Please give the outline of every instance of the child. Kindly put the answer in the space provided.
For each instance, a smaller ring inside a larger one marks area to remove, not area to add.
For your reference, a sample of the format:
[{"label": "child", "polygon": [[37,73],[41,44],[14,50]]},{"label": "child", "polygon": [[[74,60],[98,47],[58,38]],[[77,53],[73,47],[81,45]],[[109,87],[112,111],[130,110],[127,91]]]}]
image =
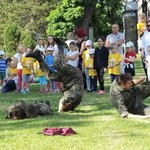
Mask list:
[{"label": "child", "polygon": [[17,64],[17,68],[18,82],[19,90],[23,89],[22,88],[22,69],[21,60],[22,58],[25,54],[24,45],[20,44],[19,44],[18,48],[18,52],[15,54],[13,58],[15,58],[18,63]]},{"label": "child", "polygon": [[[52,72],[55,72],[54,63],[54,54],[53,56],[54,51],[54,47],[53,46],[49,46],[46,51],[46,55],[45,60],[49,67]],[[52,80],[49,81],[51,82],[47,84],[48,92],[50,88],[50,92],[54,93],[57,92],[58,92],[57,83],[56,81]]]},{"label": "child", "polygon": [[46,93],[47,91],[46,92],[46,87],[47,81],[44,74],[40,68],[39,62],[37,61],[34,63],[36,67],[35,69],[34,67],[35,71],[33,72],[37,73],[37,74],[39,81],[40,89],[40,93]]},{"label": "child", "polygon": [[6,76],[6,81],[2,88],[2,93],[5,93],[13,91],[18,90],[18,83],[17,68],[17,61],[13,60],[11,60],[11,62],[7,64],[7,70],[8,70],[6,75],[7,77]]},{"label": "child", "polygon": [[138,15],[138,21],[137,26],[138,34],[140,38],[144,35],[143,34],[146,29],[146,17],[144,13],[142,13]]},{"label": "child", "polygon": [[108,64],[108,60],[109,50],[104,46],[105,42],[105,38],[102,36],[98,38],[98,45],[100,46],[95,49],[94,58],[94,67],[96,70],[100,86],[100,90],[96,93],[101,95],[105,94],[104,83],[104,73],[106,72]]},{"label": "child", "polygon": [[149,55],[146,57],[146,61],[145,61],[147,69],[148,82],[149,80],[150,82],[150,44],[147,49],[148,49],[148,51]]},{"label": "child", "polygon": [[4,83],[6,75],[6,59],[4,58],[4,54],[5,54],[3,50],[0,50],[0,88]]},{"label": "child", "polygon": [[70,50],[66,55],[65,59],[66,63],[74,67],[78,67],[79,57],[79,53],[76,49],[77,47],[75,42],[73,41],[71,42],[70,42],[69,46]]},{"label": "child", "polygon": [[88,70],[88,62],[90,58],[89,54],[89,50],[92,48],[93,44],[91,40],[87,40],[85,46],[86,44],[86,49],[83,53],[82,58],[83,59],[82,62],[82,70],[85,74],[86,78],[87,92],[91,92],[92,90],[91,91],[90,78],[88,72],[89,68]]},{"label": "child", "polygon": [[93,92],[97,92],[97,74],[95,69],[93,69],[93,65],[94,67],[93,63],[94,57],[95,49],[90,49],[89,51],[90,59],[88,65],[89,73],[88,71],[90,79],[91,89]]},{"label": "child", "polygon": [[120,72],[120,64],[122,60],[121,56],[117,51],[117,47],[115,43],[112,43],[109,48],[110,51],[111,49],[111,52],[108,57],[108,74],[110,75],[111,81],[112,82],[119,76]]},{"label": "child", "polygon": [[[25,57],[25,56],[21,59],[21,63],[23,67],[22,68],[22,80],[23,78],[22,85],[22,91],[20,91],[24,94],[28,93],[29,91],[29,89],[30,77],[33,71],[33,67],[34,59],[29,57]],[[26,51],[27,54],[31,52],[32,50],[29,48],[27,48]]]},{"label": "child", "polygon": [[136,56],[136,54],[134,50],[134,46],[132,42],[130,41],[131,42],[127,42],[125,46],[126,48],[124,55],[124,59],[125,73],[129,73],[133,76],[135,76],[135,72],[134,63]]},{"label": "child", "polygon": [[45,55],[46,46],[43,38],[39,38],[38,43],[39,44],[35,47],[34,52],[35,50],[39,50],[42,51]]}]

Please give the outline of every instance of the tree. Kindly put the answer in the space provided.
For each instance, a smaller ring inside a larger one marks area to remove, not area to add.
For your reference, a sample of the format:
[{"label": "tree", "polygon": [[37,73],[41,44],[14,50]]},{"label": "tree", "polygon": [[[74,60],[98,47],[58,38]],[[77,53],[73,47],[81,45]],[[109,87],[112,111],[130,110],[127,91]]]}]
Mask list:
[{"label": "tree", "polygon": [[19,41],[20,41],[21,33],[17,25],[18,24],[12,23],[14,24],[8,24],[4,29],[3,39],[4,41],[4,49],[7,50],[8,55],[9,54],[15,52],[17,48]]},{"label": "tree", "polygon": [[[6,46],[3,39],[4,39],[5,31],[5,29],[4,31],[5,26],[10,25],[14,23],[18,25],[17,26],[21,33],[21,37],[19,42],[27,41],[24,39],[31,39],[34,41],[36,41],[36,33],[40,33],[45,36],[46,34],[47,22],[46,24],[45,18],[48,14],[50,10],[54,9],[59,1],[55,0],[29,0],[31,1],[23,0],[1,0],[0,5],[0,9],[2,10],[0,14],[0,40],[0,46],[2,47],[5,45],[6,48]],[[33,43],[31,45],[27,45],[32,47],[34,43],[30,41],[28,44],[31,43]],[[23,33],[27,32],[26,33],[26,34]]]},{"label": "tree", "polygon": [[59,36],[60,37],[65,38],[68,31],[72,31],[74,28],[79,27],[83,27],[88,29],[89,26],[93,26],[96,34],[110,32],[110,28],[111,24],[115,21],[120,22],[121,18],[122,2],[124,0],[113,1],[115,0],[63,0],[61,4],[56,9],[51,11],[49,16],[46,19],[48,23],[47,34],[51,34],[55,36]]}]

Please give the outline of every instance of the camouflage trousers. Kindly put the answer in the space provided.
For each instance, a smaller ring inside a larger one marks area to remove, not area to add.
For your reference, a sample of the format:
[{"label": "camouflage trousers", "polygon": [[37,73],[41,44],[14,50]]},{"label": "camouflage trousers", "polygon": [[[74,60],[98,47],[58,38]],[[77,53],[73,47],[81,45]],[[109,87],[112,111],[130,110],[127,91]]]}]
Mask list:
[{"label": "camouflage trousers", "polygon": [[63,58],[63,55],[57,55],[55,59],[56,59],[54,65],[56,69],[56,72],[51,72],[51,71],[48,66],[44,61],[40,63],[40,67],[44,73],[46,77],[48,80],[52,79],[56,81],[62,82],[64,87],[64,93],[63,91],[64,96],[61,98],[60,103],[64,104],[63,105],[63,111],[66,111],[73,110],[79,105],[82,100],[83,84],[83,79],[81,71],[77,68],[71,66],[62,62]]},{"label": "camouflage trousers", "polygon": [[82,94],[83,89],[83,85],[76,84],[74,85],[68,90],[64,91],[63,95],[64,93],[64,96],[60,99],[60,103],[64,104],[63,105],[63,109],[62,107],[63,111],[65,111],[74,110],[80,103],[82,100],[82,96],[83,92]]}]

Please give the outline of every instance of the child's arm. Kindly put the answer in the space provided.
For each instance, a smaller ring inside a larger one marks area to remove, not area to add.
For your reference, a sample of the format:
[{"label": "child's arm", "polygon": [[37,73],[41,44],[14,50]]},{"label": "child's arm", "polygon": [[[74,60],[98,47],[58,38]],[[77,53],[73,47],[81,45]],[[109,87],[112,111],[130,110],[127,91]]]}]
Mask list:
[{"label": "child's arm", "polygon": [[135,57],[131,57],[133,58],[126,58],[124,59],[130,62],[134,62],[135,61]]},{"label": "child's arm", "polygon": [[74,56],[66,56],[65,59],[66,61],[71,60],[75,60],[79,55],[79,53],[76,54],[72,55]]}]

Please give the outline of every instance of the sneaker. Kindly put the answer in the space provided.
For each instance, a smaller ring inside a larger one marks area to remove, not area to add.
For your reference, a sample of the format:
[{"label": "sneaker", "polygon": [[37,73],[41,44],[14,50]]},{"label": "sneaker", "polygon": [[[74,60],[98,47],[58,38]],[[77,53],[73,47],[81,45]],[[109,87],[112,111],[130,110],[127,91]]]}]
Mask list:
[{"label": "sneaker", "polygon": [[22,94],[27,94],[27,92],[25,91],[21,91]]},{"label": "sneaker", "polygon": [[92,92],[92,90],[87,90],[87,92]]},{"label": "sneaker", "polygon": [[39,60],[39,63],[43,61],[43,59],[39,50],[36,50],[36,51],[26,54],[26,57],[30,57],[35,58],[38,62]]}]

